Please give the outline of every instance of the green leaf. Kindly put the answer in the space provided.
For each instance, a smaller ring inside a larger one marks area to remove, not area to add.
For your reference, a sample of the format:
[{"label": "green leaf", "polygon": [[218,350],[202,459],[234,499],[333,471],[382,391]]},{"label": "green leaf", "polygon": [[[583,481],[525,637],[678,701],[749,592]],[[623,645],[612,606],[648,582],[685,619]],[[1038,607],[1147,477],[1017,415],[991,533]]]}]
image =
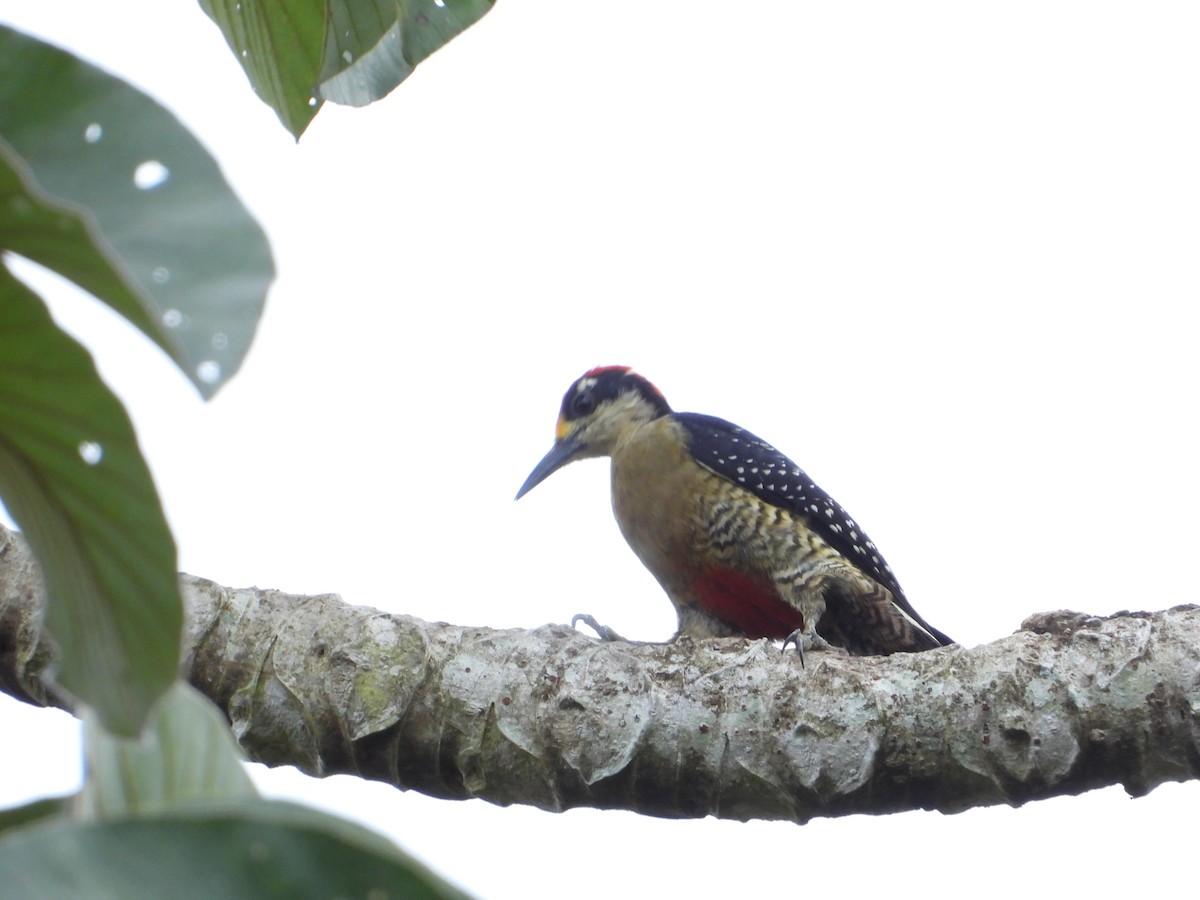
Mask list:
[{"label": "green leaf", "polygon": [[[136,285],[124,270],[121,262],[98,235],[90,217],[53,200],[37,189],[28,168],[10,147],[0,140],[0,248],[10,250],[57,272],[102,299],[146,333],[162,332],[162,325],[152,315],[151,310]],[[159,336],[170,343],[167,349],[181,366],[185,364],[183,349],[173,334],[165,333]]]},{"label": "green leaf", "polygon": [[230,731],[228,722],[212,703],[186,683],[178,680],[154,708],[142,735],[135,739],[117,738],[105,730],[88,709],[83,716],[87,779],[79,796],[78,812],[86,818],[107,818],[154,813],[195,802],[235,801],[258,796],[242,765],[243,756]]},{"label": "green leaf", "polygon": [[63,274],[113,307],[163,348],[207,397],[241,366],[255,331],[274,271],[266,236],[229,188],[214,160],[172,114],[136,89],[65,52],[0,25],[0,228],[0,247],[11,249]]},{"label": "green leaf", "polygon": [[329,0],[330,27],[327,32],[320,74],[320,97],[342,104],[363,106],[383,97],[409,76],[418,64],[486,14],[494,4],[493,0],[337,0]]},{"label": "green leaf", "polygon": [[302,3],[270,3],[263,0],[200,0],[201,6],[223,32],[230,47],[243,66],[257,95],[274,108],[284,126],[298,139],[317,112],[320,99],[362,107],[385,96],[411,74],[415,66],[487,13],[495,0],[306,0]]},{"label": "green leaf", "polygon": [[256,94],[275,111],[284,127],[298,140],[320,108],[314,96],[325,33],[325,0],[291,0],[287,4],[265,0],[200,0],[201,7],[222,31],[229,46],[245,71]]},{"label": "green leaf", "polygon": [[67,796],[40,799],[20,806],[0,810],[0,838],[8,830],[24,827],[44,819],[65,815],[70,810],[73,797]]},{"label": "green leaf", "polygon": [[312,810],[285,803],[258,801],[221,810],[180,810],[148,818],[102,823],[54,822],[5,834],[0,840],[0,865],[5,900],[77,897],[99,898],[170,897],[179,900],[222,898],[376,898],[380,900],[465,897],[381,837],[355,825]]},{"label": "green leaf", "polygon": [[[383,97],[412,72],[413,66],[404,60],[398,37],[396,0],[330,0],[328,12],[330,19],[326,35],[319,79],[319,93],[324,98],[344,105],[363,106]],[[394,74],[389,77],[388,68],[395,69]],[[390,65],[383,64],[390,54]]]},{"label": "green leaf", "polygon": [[0,264],[0,496],[24,533],[41,568],[47,587],[46,627],[58,647],[56,681],[72,695],[95,708],[109,730],[132,737],[138,731],[151,705],[175,678],[179,666],[182,619],[174,544],[129,417],[112,392],[103,384],[87,351],[57,327],[39,298]]}]

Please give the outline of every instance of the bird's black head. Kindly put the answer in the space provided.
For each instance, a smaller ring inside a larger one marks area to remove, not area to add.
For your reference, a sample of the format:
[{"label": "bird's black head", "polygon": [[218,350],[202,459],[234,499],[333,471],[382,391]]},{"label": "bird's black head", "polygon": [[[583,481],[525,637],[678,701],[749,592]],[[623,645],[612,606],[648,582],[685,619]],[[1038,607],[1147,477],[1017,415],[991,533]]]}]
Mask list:
[{"label": "bird's black head", "polygon": [[574,382],[564,396],[560,411],[558,437],[562,436],[563,424],[590,418],[603,403],[616,400],[623,394],[636,394],[653,412],[653,417],[669,414],[671,410],[664,397],[653,384],[626,366],[605,366],[591,369]]},{"label": "bird's black head", "polygon": [[532,472],[518,493],[518,499],[555,471],[576,459],[607,455],[611,453],[620,435],[627,430],[670,413],[671,409],[663,396],[650,382],[623,366],[608,366],[591,369],[574,382],[564,396],[557,424],[555,444]]}]

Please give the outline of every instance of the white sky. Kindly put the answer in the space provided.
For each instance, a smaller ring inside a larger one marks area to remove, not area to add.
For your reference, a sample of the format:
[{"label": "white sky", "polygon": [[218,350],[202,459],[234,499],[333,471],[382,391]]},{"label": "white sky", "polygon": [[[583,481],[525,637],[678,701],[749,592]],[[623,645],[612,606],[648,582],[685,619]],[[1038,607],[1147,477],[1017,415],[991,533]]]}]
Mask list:
[{"label": "white sky", "polygon": [[[606,466],[574,465],[514,505],[514,491],[549,445],[561,393],[593,364],[630,363],[656,382],[675,406],[729,417],[785,450],[868,528],[924,617],[968,646],[1005,636],[1034,610],[1156,608],[1200,600],[1192,574],[1200,493],[1196,408],[1200,217],[1200,8],[1189,2],[618,3],[504,2],[383,102],[361,111],[325,107],[298,148],[255,97],[215,28],[192,2],[7,2],[0,17],[76,51],[160,98],[202,138],[270,235],[281,273],[242,374],[206,407],[157,351],[100,307],[41,277],[58,319],[86,342],[133,416],[179,542],[183,569],[224,583],[342,594],[346,601],[463,624],[526,628],[586,610],[630,637],[664,639],[673,631],[672,607],[622,542],[609,510]],[[891,896],[1154,892],[1194,857],[1197,784],[1165,787],[1134,803],[1118,789],[1011,809],[790,823],[669,822],[616,813],[542,811],[437,801],[374,784],[261,771],[262,789],[340,810],[379,829],[483,898],[608,897],[625,890],[699,897],[885,888]],[[0,699],[0,804],[69,789],[78,781],[76,730],[69,717]]]}]

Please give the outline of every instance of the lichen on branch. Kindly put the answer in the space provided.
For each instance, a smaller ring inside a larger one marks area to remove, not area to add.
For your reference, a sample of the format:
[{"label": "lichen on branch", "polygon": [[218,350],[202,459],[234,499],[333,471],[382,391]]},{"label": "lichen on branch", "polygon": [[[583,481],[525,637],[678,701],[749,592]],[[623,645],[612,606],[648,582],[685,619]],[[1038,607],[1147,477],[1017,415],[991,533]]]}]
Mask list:
[{"label": "lichen on branch", "polygon": [[[445,798],[528,804],[554,811],[581,806],[628,809],[658,816],[793,819],[922,808],[953,812],[980,805],[1013,804],[1121,783],[1135,797],[1164,782],[1196,778],[1200,767],[1200,606],[1100,618],[1064,611],[1031,617],[1017,633],[986,645],[878,658],[809,653],[806,666],[771,642],[732,638],[656,645],[596,641],[560,624],[519,631],[457,626],[345,604],[334,595],[301,596],[254,588],[234,589],[182,575],[189,624],[185,673],[224,712],[249,755],[269,765],[294,765],[314,775],[355,774]],[[0,689],[29,702],[63,705],[43,678],[51,656],[38,626],[41,590],[20,538],[0,531]]]}]

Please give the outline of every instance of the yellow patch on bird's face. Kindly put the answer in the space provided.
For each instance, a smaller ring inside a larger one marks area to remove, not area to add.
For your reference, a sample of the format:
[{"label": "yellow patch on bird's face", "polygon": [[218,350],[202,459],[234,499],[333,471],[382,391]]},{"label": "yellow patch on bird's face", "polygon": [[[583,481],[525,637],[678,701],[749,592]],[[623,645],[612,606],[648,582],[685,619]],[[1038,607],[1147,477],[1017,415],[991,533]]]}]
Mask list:
[{"label": "yellow patch on bird's face", "polygon": [[555,433],[556,441],[560,441],[567,437],[574,430],[575,425],[567,420],[565,416],[560,415],[557,421]]}]

